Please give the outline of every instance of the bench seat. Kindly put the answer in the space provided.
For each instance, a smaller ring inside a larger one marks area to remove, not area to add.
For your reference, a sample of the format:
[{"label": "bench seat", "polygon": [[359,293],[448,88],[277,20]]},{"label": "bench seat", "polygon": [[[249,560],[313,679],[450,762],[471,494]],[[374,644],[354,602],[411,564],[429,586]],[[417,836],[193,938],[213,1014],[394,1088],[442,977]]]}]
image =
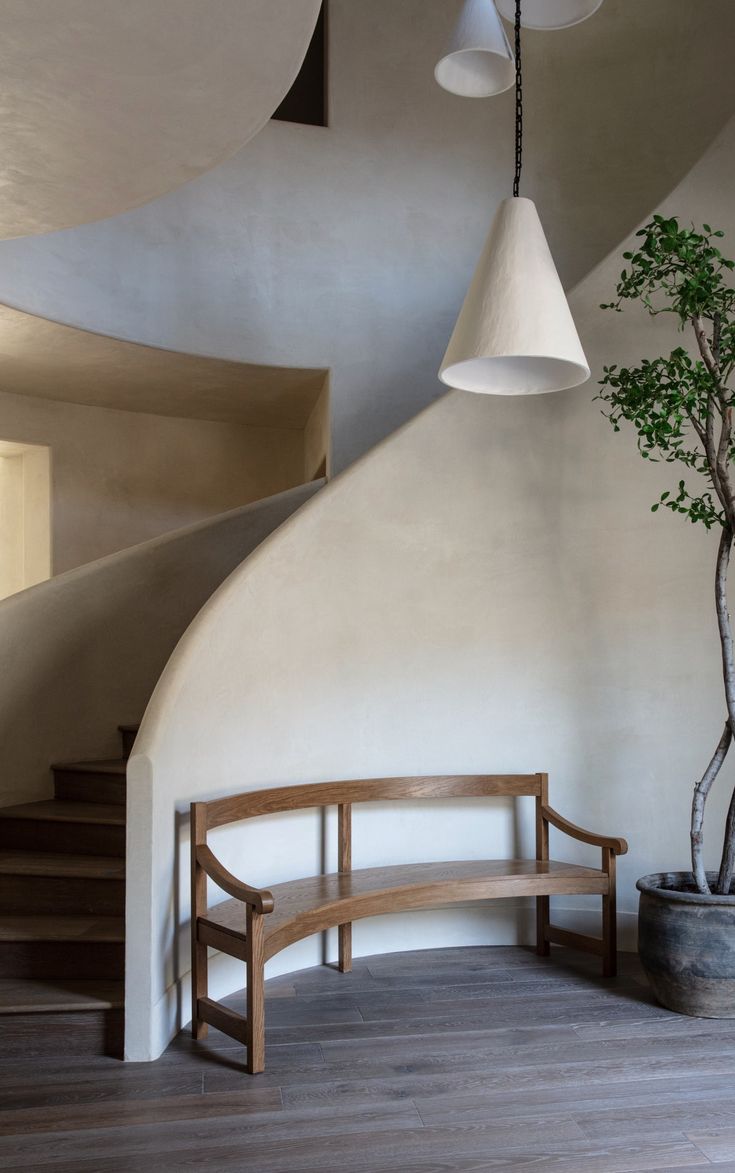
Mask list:
[{"label": "bench seat", "polygon": [[[275,910],[265,918],[264,947],[266,960],[298,940],[343,923],[404,909],[421,908],[485,899],[524,896],[544,896],[581,893],[605,895],[608,891],[608,875],[603,870],[550,860],[475,860],[413,864],[371,868],[305,878],[271,886]],[[230,899],[214,906],[198,919],[199,939],[230,955],[245,959],[246,910],[242,900]]]}]

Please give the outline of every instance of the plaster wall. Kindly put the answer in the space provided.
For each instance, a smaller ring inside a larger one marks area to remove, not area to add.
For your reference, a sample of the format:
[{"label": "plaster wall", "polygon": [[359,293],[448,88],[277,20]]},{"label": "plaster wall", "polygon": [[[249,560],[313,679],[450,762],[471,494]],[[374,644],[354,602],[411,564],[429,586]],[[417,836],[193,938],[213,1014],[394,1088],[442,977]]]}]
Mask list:
[{"label": "plaster wall", "polygon": [[50,502],[50,451],[45,447],[0,442],[0,599],[49,578],[51,571]]},{"label": "plaster wall", "polygon": [[21,455],[0,455],[0,599],[22,588],[24,584],[23,481],[23,460]]},{"label": "plaster wall", "polygon": [[[627,424],[616,435],[592,399],[594,383],[581,394],[565,393],[559,398],[559,476],[553,487],[558,528],[558,624],[565,633],[565,654],[559,665],[559,686],[577,731],[564,766],[569,794],[588,794],[586,805],[594,819],[624,824],[632,843],[624,874],[623,908],[634,911],[638,901],[630,883],[639,874],[689,866],[689,814],[693,785],[703,774],[721,734],[724,712],[720,650],[714,603],[714,580],[718,535],[664,510],[650,511],[664,489],[675,490],[682,476],[694,487],[698,481],[682,467],[644,461],[638,454],[634,429]],[[680,333],[668,315],[653,318],[632,305],[621,314],[600,311],[599,304],[610,300],[631,238],[595,269],[573,293],[572,305],[596,381],[606,364],[632,365],[684,345],[698,358],[691,332]],[[735,259],[735,208],[731,197],[735,178],[735,122],[731,121],[698,165],[664,201],[658,210],[687,224],[709,223],[724,230],[723,252]],[[707,868],[719,867],[725,816],[735,778],[735,761],[730,756],[710,796],[705,828]]]},{"label": "plaster wall", "polygon": [[23,587],[29,587],[50,578],[52,572],[51,557],[51,455],[49,447],[33,445],[23,445],[22,451],[23,471]]},{"label": "plaster wall", "polygon": [[[331,369],[335,469],[342,468],[442,393],[435,374],[496,204],[509,193],[512,168],[513,93],[480,103],[445,94],[434,82],[433,71],[462,0],[332,0],[330,8],[330,128],[323,129],[271,122],[233,159],[146,207],[98,224],[0,246],[0,300],[42,315],[134,341],[255,363]],[[565,283],[574,284],[687,172],[732,112],[731,47],[735,33],[735,7],[730,0],[607,0],[594,18],[562,33],[529,32],[525,39],[526,146],[523,193],[535,198]]]},{"label": "plaster wall", "polygon": [[[129,986],[126,1045],[129,1058],[152,1058],[188,1018],[188,803],[192,800],[259,786],[340,778],[451,772],[533,771],[552,766],[564,736],[553,699],[558,643],[553,635],[556,601],[547,584],[555,537],[549,523],[547,452],[555,451],[553,396],[524,404],[451,393],[331,483],[300,515],[237,570],[210,601],[179,644],[154,693],[129,766],[127,971]],[[508,803],[461,803],[355,811],[355,866],[418,859],[513,854],[514,842],[531,847],[532,825]],[[219,833],[214,848],[248,883],[264,884],[320,870],[321,842],[318,821],[310,812]],[[362,922],[356,928],[356,950],[361,953],[454,941],[516,941],[522,930],[517,911],[500,906]],[[277,957],[269,972],[316,963],[322,959],[322,943],[313,938]],[[218,991],[242,985],[241,966],[212,967]],[[527,438],[524,452],[516,450],[519,433]]]},{"label": "plaster wall", "polygon": [[105,555],[304,482],[304,432],[299,429],[259,427],[92,407],[0,392],[0,439],[51,446],[52,454],[52,522],[53,572],[57,574]]},{"label": "plaster wall", "polygon": [[316,476],[331,472],[331,427],[329,378],[327,376],[323,388],[304,429],[304,480],[308,481]]},{"label": "plaster wall", "polygon": [[[337,778],[452,772],[550,772],[552,804],[577,823],[629,838],[632,850],[620,865],[620,922],[623,946],[634,946],[638,874],[688,864],[688,810],[692,786],[720,733],[722,704],[716,629],[711,606],[715,539],[649,510],[671,472],[640,461],[633,436],[616,436],[602,419],[590,385],[568,393],[517,400],[449,393],[340,476],[229,578],[188,629],[155,690],[130,766],[128,970],[127,1043],[129,1058],[154,1058],[188,1016],[188,801],[243,789]],[[356,866],[415,859],[518,854],[531,848],[529,813],[499,802],[478,812],[468,804],[358,810]],[[217,833],[215,848],[229,868],[257,886],[310,873],[323,867],[319,826],[301,813]],[[356,950],[362,953],[454,943],[517,941],[528,927],[520,909],[497,906],[368,920],[357,925]],[[617,250],[575,291],[573,302],[596,378],[605,362],[654,354],[680,338],[643,314],[603,315],[598,304],[609,296],[621,263]],[[664,205],[684,218],[721,224],[735,241],[735,215],[726,194],[732,189],[735,121]],[[273,959],[271,974],[334,957],[334,941],[311,939]],[[563,925],[597,928],[599,912],[583,900],[554,901],[554,918]],[[716,860],[728,794],[724,783],[711,800],[707,859]],[[242,968],[218,957],[213,966],[215,995],[242,985]],[[553,834],[552,855],[595,863],[598,854]]]}]

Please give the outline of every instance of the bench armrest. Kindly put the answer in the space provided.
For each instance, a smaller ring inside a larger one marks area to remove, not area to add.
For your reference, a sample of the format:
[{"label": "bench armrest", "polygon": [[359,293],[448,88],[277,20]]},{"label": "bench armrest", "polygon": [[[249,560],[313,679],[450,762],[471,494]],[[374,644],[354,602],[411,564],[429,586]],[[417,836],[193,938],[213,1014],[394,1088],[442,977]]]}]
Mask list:
[{"label": "bench armrest", "polygon": [[599,835],[584,829],[570,822],[547,805],[543,805],[542,810],[542,816],[545,821],[572,838],[590,845],[611,850],[617,855],[623,855],[627,853],[628,847],[626,840],[622,838]]},{"label": "bench armrest", "polygon": [[274,908],[274,897],[270,891],[257,889],[250,886],[241,881],[226,869],[216,858],[210,848],[204,845],[199,845],[196,849],[196,861],[213,881],[226,892],[233,897],[253,907],[258,913],[265,914],[272,912]]}]

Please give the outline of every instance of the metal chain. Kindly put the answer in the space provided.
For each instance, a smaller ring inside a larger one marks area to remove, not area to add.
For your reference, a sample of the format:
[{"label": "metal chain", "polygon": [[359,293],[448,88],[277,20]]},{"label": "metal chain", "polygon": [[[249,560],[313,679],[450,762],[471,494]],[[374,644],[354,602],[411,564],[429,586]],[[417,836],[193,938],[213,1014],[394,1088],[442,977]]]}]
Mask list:
[{"label": "metal chain", "polygon": [[513,196],[518,198],[519,192],[522,166],[523,146],[523,99],[522,76],[521,35],[521,0],[516,0],[515,13],[515,62],[516,70],[515,93],[515,170],[513,186]]}]

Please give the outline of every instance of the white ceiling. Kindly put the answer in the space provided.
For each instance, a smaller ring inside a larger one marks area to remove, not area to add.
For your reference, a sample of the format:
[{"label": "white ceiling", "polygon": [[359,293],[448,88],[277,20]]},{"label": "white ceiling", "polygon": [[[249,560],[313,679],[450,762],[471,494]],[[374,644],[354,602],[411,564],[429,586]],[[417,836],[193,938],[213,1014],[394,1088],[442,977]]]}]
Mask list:
[{"label": "white ceiling", "polygon": [[236,151],[264,125],[287,92],[300,67],[318,15],[319,0],[1,0],[0,15],[0,238],[42,233],[111,216],[147,202],[206,171]]}]

